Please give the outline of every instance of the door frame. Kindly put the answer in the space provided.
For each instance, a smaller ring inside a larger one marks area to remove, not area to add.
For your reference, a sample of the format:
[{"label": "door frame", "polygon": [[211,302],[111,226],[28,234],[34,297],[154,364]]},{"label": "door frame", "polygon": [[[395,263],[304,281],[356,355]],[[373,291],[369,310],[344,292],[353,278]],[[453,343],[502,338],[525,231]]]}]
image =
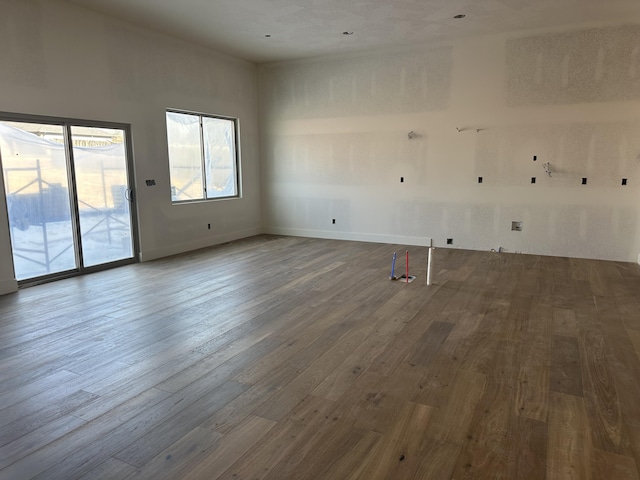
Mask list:
[{"label": "door frame", "polygon": [[[62,279],[106,270],[139,262],[139,235],[137,197],[135,193],[135,183],[134,162],[131,132],[131,125],[113,122],[26,114],[4,112],[0,112],[0,121],[8,121],[30,123],[39,123],[62,126],[63,130],[65,151],[69,184],[69,198],[71,213],[71,220],[74,237],[74,251],[77,267],[73,269],[17,281],[19,288],[29,287]],[[82,242],[79,221],[79,209],[75,173],[75,166],[73,162],[73,151],[71,126],[119,129],[124,130],[127,177],[130,192],[129,205],[129,210],[131,226],[132,257],[124,259],[88,267],[84,267],[79,247]],[[7,222],[9,217],[7,213]]]}]

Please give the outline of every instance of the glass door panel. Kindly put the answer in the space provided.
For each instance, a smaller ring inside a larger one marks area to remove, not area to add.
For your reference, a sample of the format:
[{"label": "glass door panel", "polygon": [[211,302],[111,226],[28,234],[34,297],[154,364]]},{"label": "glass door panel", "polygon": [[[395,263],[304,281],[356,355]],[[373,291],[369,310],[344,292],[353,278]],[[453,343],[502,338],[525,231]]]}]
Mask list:
[{"label": "glass door panel", "polygon": [[81,241],[83,266],[89,267],[134,257],[130,208],[131,189],[129,190],[124,130],[89,127],[71,126],[71,134]]},{"label": "glass door panel", "polygon": [[55,125],[0,121],[0,160],[2,164],[6,192],[15,272],[17,280],[22,280],[77,269],[74,230],[71,219],[68,171],[63,126]]}]

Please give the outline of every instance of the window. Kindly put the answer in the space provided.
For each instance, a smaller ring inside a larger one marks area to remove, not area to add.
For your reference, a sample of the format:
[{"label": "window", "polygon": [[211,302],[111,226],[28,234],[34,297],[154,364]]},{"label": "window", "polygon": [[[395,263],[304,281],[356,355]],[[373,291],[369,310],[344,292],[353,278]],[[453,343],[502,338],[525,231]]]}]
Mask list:
[{"label": "window", "polygon": [[171,196],[173,202],[226,198],[238,196],[238,162],[236,137],[237,119],[232,119],[198,114],[166,111],[168,148],[171,183]]}]

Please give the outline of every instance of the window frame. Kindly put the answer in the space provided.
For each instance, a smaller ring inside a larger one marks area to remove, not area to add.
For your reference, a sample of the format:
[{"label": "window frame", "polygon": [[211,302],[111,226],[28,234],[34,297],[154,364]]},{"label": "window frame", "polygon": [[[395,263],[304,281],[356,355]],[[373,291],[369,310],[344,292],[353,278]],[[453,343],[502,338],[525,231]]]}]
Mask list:
[{"label": "window frame", "polygon": [[[168,156],[171,204],[175,205],[206,202],[211,202],[238,199],[242,198],[241,183],[240,139],[239,119],[235,117],[178,109],[168,108],[165,111],[165,124],[167,131],[167,152]],[[198,117],[199,129],[199,138],[200,164],[202,179],[202,198],[180,199],[174,200],[174,196],[172,192],[173,187],[171,177],[172,168],[169,141],[169,127],[167,114],[171,113],[189,115]],[[208,118],[229,121],[233,124],[234,147],[233,170],[235,191],[235,195],[227,195],[208,198],[207,194],[208,190],[205,151],[203,118]]]}]

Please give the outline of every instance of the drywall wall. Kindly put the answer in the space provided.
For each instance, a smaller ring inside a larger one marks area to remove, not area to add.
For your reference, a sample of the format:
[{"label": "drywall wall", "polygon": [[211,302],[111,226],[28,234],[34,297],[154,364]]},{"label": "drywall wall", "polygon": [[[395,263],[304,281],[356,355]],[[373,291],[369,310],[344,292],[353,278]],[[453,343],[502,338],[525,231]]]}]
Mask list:
[{"label": "drywall wall", "polygon": [[[263,65],[260,71],[264,229],[274,233],[418,244],[444,245],[452,237],[454,247],[578,257],[635,261],[640,253],[639,227],[640,161],[640,29],[639,25],[479,37],[450,43],[342,57]],[[511,231],[512,221],[524,222],[522,231]],[[546,162],[550,165],[551,177],[543,169]]]},{"label": "drywall wall", "polygon": [[[257,103],[257,70],[255,65],[235,59],[162,35],[150,32],[65,2],[56,0],[0,0],[0,112],[7,112],[125,123],[131,125],[135,167],[137,205],[140,227],[141,257],[144,261],[259,233],[261,228]],[[182,109],[239,118],[241,152],[242,198],[185,205],[171,205],[166,138],[165,113],[166,108]],[[14,289],[13,269],[8,248],[6,209],[0,208],[0,293]],[[157,185],[147,188],[145,179],[155,179]]]}]

